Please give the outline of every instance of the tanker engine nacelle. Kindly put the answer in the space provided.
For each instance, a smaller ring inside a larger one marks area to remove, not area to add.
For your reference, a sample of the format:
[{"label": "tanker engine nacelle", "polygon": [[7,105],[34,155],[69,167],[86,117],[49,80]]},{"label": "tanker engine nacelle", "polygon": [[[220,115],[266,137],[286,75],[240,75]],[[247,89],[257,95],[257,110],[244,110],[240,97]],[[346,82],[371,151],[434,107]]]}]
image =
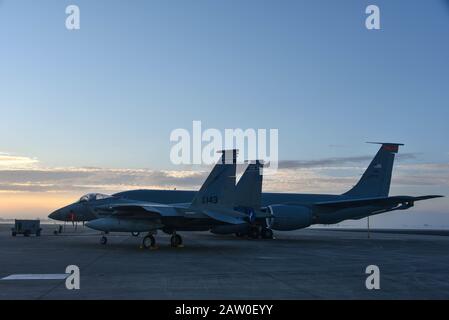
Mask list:
[{"label": "tanker engine nacelle", "polygon": [[288,231],[305,228],[312,224],[312,210],[309,208],[304,206],[284,205],[274,205],[268,206],[268,210],[271,214],[271,217],[266,219],[267,225],[270,228],[274,230],[284,231]]}]

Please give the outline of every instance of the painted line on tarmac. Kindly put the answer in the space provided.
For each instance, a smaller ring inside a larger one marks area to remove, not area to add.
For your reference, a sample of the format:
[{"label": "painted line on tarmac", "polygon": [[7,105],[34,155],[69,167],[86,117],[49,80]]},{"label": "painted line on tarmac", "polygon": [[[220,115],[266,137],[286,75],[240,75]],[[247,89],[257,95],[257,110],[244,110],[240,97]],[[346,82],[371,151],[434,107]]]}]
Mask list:
[{"label": "painted line on tarmac", "polygon": [[23,280],[62,280],[66,279],[69,275],[70,274],[13,274],[6,277],[0,279],[2,281]]}]

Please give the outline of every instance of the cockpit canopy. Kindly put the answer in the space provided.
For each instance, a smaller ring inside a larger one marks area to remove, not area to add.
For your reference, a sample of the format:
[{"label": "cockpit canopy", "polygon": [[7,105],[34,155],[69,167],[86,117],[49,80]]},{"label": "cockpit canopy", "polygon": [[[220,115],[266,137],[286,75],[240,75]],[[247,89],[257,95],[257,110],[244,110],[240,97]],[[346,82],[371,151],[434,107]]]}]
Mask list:
[{"label": "cockpit canopy", "polygon": [[85,195],[80,198],[79,202],[88,202],[97,200],[101,200],[109,198],[112,198],[112,196],[104,194],[96,193],[90,193]]}]

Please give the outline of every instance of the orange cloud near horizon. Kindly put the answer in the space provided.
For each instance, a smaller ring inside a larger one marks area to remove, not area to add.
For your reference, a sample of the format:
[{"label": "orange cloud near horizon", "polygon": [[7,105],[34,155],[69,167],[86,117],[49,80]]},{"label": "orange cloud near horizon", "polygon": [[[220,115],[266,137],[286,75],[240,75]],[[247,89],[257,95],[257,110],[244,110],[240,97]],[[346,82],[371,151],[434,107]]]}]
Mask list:
[{"label": "orange cloud near horizon", "polygon": [[45,218],[53,211],[76,201],[79,197],[79,195],[71,193],[35,193],[21,192],[17,193],[11,192],[0,192],[0,218],[8,219],[15,218]]}]

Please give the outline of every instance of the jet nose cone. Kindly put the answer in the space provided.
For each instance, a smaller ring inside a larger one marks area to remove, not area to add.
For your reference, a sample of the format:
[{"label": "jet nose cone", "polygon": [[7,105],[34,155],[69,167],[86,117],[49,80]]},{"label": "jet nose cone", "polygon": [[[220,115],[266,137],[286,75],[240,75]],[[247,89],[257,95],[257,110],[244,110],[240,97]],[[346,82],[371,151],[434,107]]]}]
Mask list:
[{"label": "jet nose cone", "polygon": [[53,212],[49,215],[47,216],[51,219],[56,220],[61,220],[61,210],[59,209]]}]

